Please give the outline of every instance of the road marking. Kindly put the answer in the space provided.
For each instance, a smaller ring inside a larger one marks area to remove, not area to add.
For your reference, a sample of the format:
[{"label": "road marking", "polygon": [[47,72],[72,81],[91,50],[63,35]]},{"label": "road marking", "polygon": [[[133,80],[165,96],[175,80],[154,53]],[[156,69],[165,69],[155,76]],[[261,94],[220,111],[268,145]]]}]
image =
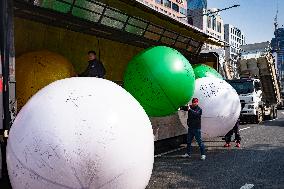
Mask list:
[{"label": "road marking", "polygon": [[254,187],[254,184],[248,184],[246,183],[245,185],[240,188],[241,189],[250,189]]},{"label": "road marking", "polygon": [[160,157],[167,154],[181,150],[187,147],[182,147],[172,150],[170,150],[170,151],[159,154],[158,154],[153,157],[157,158],[155,157]]},{"label": "road marking", "polygon": [[240,131],[245,130],[250,128],[251,127],[248,127],[240,129]]},{"label": "road marking", "polygon": [[283,114],[284,114],[284,112],[280,112]]}]

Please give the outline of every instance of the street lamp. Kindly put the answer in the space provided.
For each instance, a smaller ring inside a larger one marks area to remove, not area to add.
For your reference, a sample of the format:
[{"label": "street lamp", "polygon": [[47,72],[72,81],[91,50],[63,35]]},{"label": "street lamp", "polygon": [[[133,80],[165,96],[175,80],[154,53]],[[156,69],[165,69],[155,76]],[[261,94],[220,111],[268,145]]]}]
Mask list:
[{"label": "street lamp", "polygon": [[[237,7],[241,6],[239,5],[234,5],[226,8],[220,9],[218,9],[217,11],[213,11],[211,12],[210,10],[206,10],[209,12],[203,14],[197,15],[198,16],[213,16],[214,13],[216,13],[226,10]],[[188,15],[186,16],[182,16],[177,18],[183,18],[192,17],[196,17],[196,16],[192,16]]]}]

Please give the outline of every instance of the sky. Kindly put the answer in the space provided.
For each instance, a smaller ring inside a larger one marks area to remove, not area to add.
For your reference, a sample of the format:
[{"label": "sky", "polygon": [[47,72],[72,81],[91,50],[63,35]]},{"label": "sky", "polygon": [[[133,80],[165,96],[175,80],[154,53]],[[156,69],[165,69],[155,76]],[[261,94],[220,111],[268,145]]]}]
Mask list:
[{"label": "sky", "polygon": [[220,12],[221,16],[224,21],[224,24],[231,24],[243,31],[246,37],[246,43],[248,44],[260,42],[269,41],[274,37],[274,19],[276,14],[277,6],[278,1],[278,7],[279,11],[278,16],[278,27],[284,26],[284,0],[207,0],[207,8],[218,8],[220,9],[232,6],[233,5],[238,4],[241,6]]}]

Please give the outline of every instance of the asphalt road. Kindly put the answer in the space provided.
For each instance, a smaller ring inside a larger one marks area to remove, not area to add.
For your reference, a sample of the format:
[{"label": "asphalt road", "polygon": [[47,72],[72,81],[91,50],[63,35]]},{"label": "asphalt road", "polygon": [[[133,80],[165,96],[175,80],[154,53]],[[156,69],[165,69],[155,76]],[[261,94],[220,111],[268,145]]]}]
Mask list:
[{"label": "asphalt road", "polygon": [[[181,158],[180,156],[185,153],[184,149],[155,158],[153,173],[147,189],[166,189],[170,188],[185,189],[191,188],[194,189],[239,189],[246,184],[252,184],[249,186],[254,186],[253,189],[265,188],[266,189],[284,189],[284,111],[279,111],[277,120],[267,121],[260,125],[252,124],[241,125],[241,138],[242,136],[241,148],[232,147],[230,148],[223,148],[224,141],[219,138],[209,141],[205,141],[207,152],[207,159],[201,162],[198,147],[194,147],[193,154],[190,159]],[[2,180],[0,183],[0,189],[6,189],[10,188],[8,182]],[[249,189],[249,187],[241,189]]]},{"label": "asphalt road", "polygon": [[176,188],[211,189],[239,189],[246,184],[250,184],[256,189],[262,188],[269,189],[284,189],[284,111],[278,111],[278,120],[266,121],[260,125],[252,124],[241,125],[241,138],[242,136],[241,148],[232,147],[227,149],[223,147],[224,143],[220,138],[205,142],[207,150],[207,159],[201,162],[198,147],[194,147],[194,152],[192,158],[182,158],[179,156],[185,153],[185,149],[155,158],[154,168],[151,179],[147,188],[152,189]]}]

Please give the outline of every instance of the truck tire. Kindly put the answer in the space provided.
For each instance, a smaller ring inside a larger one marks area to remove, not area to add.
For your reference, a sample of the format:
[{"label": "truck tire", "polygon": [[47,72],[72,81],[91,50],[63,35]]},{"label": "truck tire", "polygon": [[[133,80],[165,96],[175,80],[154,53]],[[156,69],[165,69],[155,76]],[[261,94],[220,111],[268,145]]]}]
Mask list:
[{"label": "truck tire", "polygon": [[277,106],[272,106],[272,108],[269,116],[270,120],[272,119],[276,119],[277,117]]},{"label": "truck tire", "polygon": [[278,115],[277,114],[277,108],[274,108],[273,113],[273,119],[276,119]]},{"label": "truck tire", "polygon": [[270,113],[266,115],[264,111],[263,114],[263,118],[265,121],[268,120],[272,120],[273,116],[273,108],[270,108],[269,112]]},{"label": "truck tire", "polygon": [[265,120],[272,120],[272,111],[270,111],[269,115],[267,115],[265,116]]}]

